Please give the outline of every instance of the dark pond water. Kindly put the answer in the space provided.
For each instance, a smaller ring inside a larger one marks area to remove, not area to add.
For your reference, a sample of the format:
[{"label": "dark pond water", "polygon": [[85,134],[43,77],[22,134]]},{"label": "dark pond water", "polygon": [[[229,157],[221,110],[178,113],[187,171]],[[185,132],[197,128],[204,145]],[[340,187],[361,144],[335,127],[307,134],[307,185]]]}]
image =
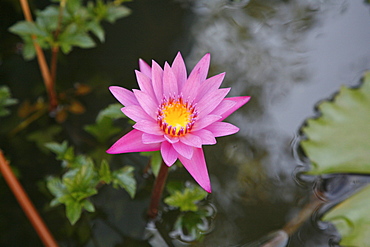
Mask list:
[{"label": "dark pond water", "polygon": [[[65,90],[77,82],[89,84],[94,92],[80,100],[87,110],[83,115],[71,116],[62,125],[63,130],[56,141],[69,140],[80,153],[89,151],[88,136],[81,127],[93,122],[98,112],[115,101],[106,88],[110,85],[119,85],[129,88],[137,88],[134,73],[139,57],[149,62],[154,59],[161,64],[165,61],[172,61],[178,51],[182,52],[190,69],[206,52],[212,53],[210,75],[226,71],[226,78],[222,86],[232,88],[229,96],[250,95],[253,100],[227,119],[241,128],[236,135],[218,139],[217,145],[205,147],[205,152],[213,190],[204,206],[212,215],[204,225],[205,235],[202,241],[193,241],[192,236],[186,233],[172,230],[177,214],[166,209],[162,214],[163,220],[148,225],[146,215],[153,178],[143,178],[140,172],[147,164],[147,158],[131,153],[114,158],[117,167],[127,164],[137,166],[138,193],[133,201],[125,192],[104,187],[93,199],[98,211],[94,214],[85,214],[75,226],[71,228],[64,214],[63,207],[53,208],[48,207],[51,196],[45,191],[44,178],[48,175],[61,173],[60,166],[53,155],[42,152],[27,136],[33,131],[55,124],[54,120],[46,117],[10,139],[7,134],[17,121],[10,117],[1,119],[0,146],[20,173],[20,180],[61,246],[260,246],[261,241],[270,233],[281,229],[313,201],[319,201],[322,194],[328,199],[328,203],[313,212],[291,236],[288,243],[274,246],[335,246],[340,237],[330,224],[320,222],[319,218],[326,209],[346,196],[365,181],[362,177],[346,176],[321,178],[300,176],[300,172],[308,167],[308,163],[302,161],[298,150],[299,130],[306,118],[315,116],[315,103],[333,95],[341,85],[356,86],[365,70],[370,68],[370,6],[363,1],[330,0],[326,1],[305,0],[275,1],[263,0],[163,1],[135,0],[127,4],[133,11],[131,15],[112,25],[105,25],[107,33],[106,42],[93,49],[73,51],[70,55],[61,57],[58,72],[58,90]],[[15,99],[33,101],[44,92],[36,62],[23,62],[16,49],[18,40],[6,32],[6,28],[22,17],[15,4],[3,1],[0,6],[1,30],[0,84],[9,86]],[[40,241],[15,200],[4,181],[0,178],[0,246],[41,246]],[[177,170],[169,174],[169,180],[184,179],[193,180],[183,171]],[[47,1],[34,1],[35,6],[42,8],[47,5]],[[122,131],[128,131],[131,127],[122,123]]]}]

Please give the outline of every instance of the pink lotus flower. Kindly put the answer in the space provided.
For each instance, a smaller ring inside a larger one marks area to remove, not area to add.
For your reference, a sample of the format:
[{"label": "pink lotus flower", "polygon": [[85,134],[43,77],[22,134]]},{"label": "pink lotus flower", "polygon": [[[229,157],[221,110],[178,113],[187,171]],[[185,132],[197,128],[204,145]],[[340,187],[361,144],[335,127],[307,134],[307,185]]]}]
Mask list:
[{"label": "pink lotus flower", "polygon": [[163,70],[154,60],[151,67],[142,60],[139,60],[140,71],[135,71],[140,90],[130,91],[122,87],[112,86],[109,89],[119,102],[125,106],[122,110],[124,114],[136,122],[133,126],[134,129],[122,137],[106,151],[111,154],[134,152],[155,151],[160,150],[165,164],[171,166],[178,159],[203,189],[210,193],[211,189],[210,181],[205,161],[202,145],[211,145],[216,143],[215,137],[225,136],[238,132],[239,128],[231,124],[221,121],[250,100],[249,96],[225,98],[230,88],[219,89],[225,75],[225,72],[206,79],[210,62],[210,54],[205,55],[194,68],[188,78],[182,55],[178,53],[171,66],[166,62]]}]

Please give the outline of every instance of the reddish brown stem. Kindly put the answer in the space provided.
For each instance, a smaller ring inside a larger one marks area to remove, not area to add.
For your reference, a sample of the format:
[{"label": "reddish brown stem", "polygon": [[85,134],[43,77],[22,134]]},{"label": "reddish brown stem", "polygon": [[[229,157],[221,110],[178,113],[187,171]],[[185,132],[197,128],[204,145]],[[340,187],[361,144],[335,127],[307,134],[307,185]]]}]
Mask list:
[{"label": "reddish brown stem", "polygon": [[58,245],[51,234],[44,222],[39,215],[37,211],[24,190],[22,186],[17,179],[12,171],[1,150],[0,151],[0,171],[11,190],[28,218],[39,236],[44,245],[50,247],[57,247]]},{"label": "reddish brown stem", "polygon": [[[51,73],[52,81],[54,82],[56,81],[57,63],[57,59],[59,51],[59,45],[54,45],[52,48],[51,67]],[[54,39],[56,42],[60,33],[63,16],[63,13],[66,2],[66,0],[62,0],[60,3],[58,19],[58,23],[57,28],[54,34]]]},{"label": "reddish brown stem", "polygon": [[162,163],[159,172],[155,181],[154,186],[152,191],[151,200],[148,212],[148,216],[153,219],[157,216],[158,212],[158,208],[163,191],[165,183],[167,178],[168,172],[168,167],[162,160]]},{"label": "reddish brown stem", "polygon": [[56,46],[52,47],[51,66],[51,73],[52,81],[56,82],[57,66],[57,59],[59,51],[59,46]]},{"label": "reddish brown stem", "polygon": [[300,210],[299,214],[295,217],[283,227],[283,230],[290,236],[296,232],[308,218],[312,215],[315,210],[323,204],[325,202],[321,200],[314,196],[312,196],[312,200]]},{"label": "reddish brown stem", "polygon": [[[36,36],[33,35],[32,37],[37,56],[37,58],[43,79],[47,92],[49,98],[50,110],[50,111],[54,110],[57,106],[58,103],[54,83],[48,66],[43,52],[41,48],[37,43],[36,40]],[[32,22],[34,22],[33,21],[30,9],[27,0],[20,0],[21,7],[27,21]]]}]

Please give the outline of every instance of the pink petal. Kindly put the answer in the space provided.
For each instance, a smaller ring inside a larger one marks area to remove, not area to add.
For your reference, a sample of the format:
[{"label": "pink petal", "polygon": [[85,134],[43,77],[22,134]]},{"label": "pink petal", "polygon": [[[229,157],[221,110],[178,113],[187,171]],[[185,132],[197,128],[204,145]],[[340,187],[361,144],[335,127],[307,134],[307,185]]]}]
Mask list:
[{"label": "pink petal", "polygon": [[182,91],[183,99],[191,103],[196,97],[197,96],[200,85],[200,73],[201,72],[197,71],[191,75],[185,83],[183,88]]},{"label": "pink petal", "polygon": [[179,141],[179,137],[173,137],[169,135],[164,135],[165,139],[170,143],[175,143]]},{"label": "pink petal", "polygon": [[114,96],[122,105],[126,106],[133,105],[137,105],[139,104],[133,92],[121,87],[115,86],[110,86],[109,89]]},{"label": "pink petal", "polygon": [[163,71],[161,67],[153,60],[152,63],[152,79],[153,89],[158,102],[161,103],[163,99]]},{"label": "pink petal", "polygon": [[147,114],[151,117],[156,120],[158,106],[154,100],[148,94],[143,92],[139,90],[134,89],[133,91],[136,98],[140,105]]},{"label": "pink petal", "polygon": [[223,116],[221,115],[228,111],[236,105],[236,103],[235,101],[229,100],[226,98],[221,101],[221,103],[210,113],[213,115],[218,115]]},{"label": "pink petal", "polygon": [[202,148],[194,148],[193,155],[191,159],[187,159],[179,154],[179,159],[190,174],[195,180],[203,189],[209,193],[211,193],[211,186],[209,177],[207,169],[203,152]]},{"label": "pink petal", "polygon": [[201,139],[202,143],[202,145],[213,145],[217,143],[217,142],[214,135],[211,131],[204,129],[199,130],[194,132],[192,132],[192,134],[197,136]]},{"label": "pink petal", "polygon": [[196,100],[197,101],[199,101],[202,97],[208,93],[216,90],[220,87],[223,80],[225,76],[225,73],[222,73],[209,78],[202,83],[201,83]]},{"label": "pink petal", "polygon": [[208,72],[210,64],[210,54],[208,53],[206,53],[193,69],[189,76],[189,79],[195,73],[199,73],[199,78],[200,82],[202,82],[206,79]]},{"label": "pink petal", "polygon": [[123,108],[121,110],[125,115],[131,119],[136,122],[143,120],[147,120],[149,121],[153,119],[143,110],[141,106],[137,105],[131,105]]},{"label": "pink petal", "polygon": [[245,104],[249,101],[251,97],[249,96],[241,96],[239,97],[235,97],[225,98],[225,100],[229,100],[237,102],[236,103],[234,106],[224,113],[223,112],[222,117],[220,121],[224,120],[226,118],[235,111]]},{"label": "pink petal", "polygon": [[148,144],[157,143],[165,141],[165,139],[163,135],[159,136],[161,135],[156,135],[145,133],[143,133],[142,137],[142,141],[144,144]]},{"label": "pink petal", "polygon": [[141,120],[133,125],[133,129],[134,128],[141,131],[149,134],[158,135],[163,135],[163,131],[160,128],[157,123],[153,121]]},{"label": "pink petal", "polygon": [[166,62],[164,67],[163,78],[163,93],[164,97],[168,98],[173,95],[178,95],[178,86],[176,77],[168,63]]},{"label": "pink petal", "polygon": [[206,129],[212,132],[215,137],[217,137],[229,135],[233,134],[239,131],[239,128],[229,123],[225,122],[216,122],[206,127]]},{"label": "pink petal", "polygon": [[[141,90],[142,91],[146,93],[152,97],[150,98],[156,99],[156,97],[153,90],[151,79],[147,76],[141,72],[136,70],[135,70],[137,81],[139,86]],[[156,102],[157,104],[159,103],[157,102]]]},{"label": "pink petal", "polygon": [[174,149],[179,153],[179,155],[183,156],[187,159],[191,159],[193,154],[193,151],[194,147],[190,146],[187,145],[181,142],[178,142],[171,145],[175,148]]},{"label": "pink petal", "polygon": [[208,115],[196,121],[192,129],[192,131],[196,131],[204,128],[213,123],[217,121],[220,121],[221,117],[222,116],[216,115]]},{"label": "pink petal", "polygon": [[161,152],[163,160],[167,166],[172,166],[177,159],[178,158],[178,154],[172,146],[173,145],[169,143],[165,141],[166,142],[162,142],[161,147]]},{"label": "pink petal", "polygon": [[160,150],[161,145],[159,143],[151,144],[144,144],[142,141],[142,136],[143,132],[134,129],[122,137],[111,146],[106,152],[110,154],[126,153],[133,152],[143,152],[156,151]]},{"label": "pink petal", "polygon": [[218,106],[228,93],[230,90],[230,88],[222,88],[224,89],[219,89],[206,94],[198,103],[197,101],[198,110],[199,114],[199,118],[201,118],[207,115],[211,112]]},{"label": "pink petal", "polygon": [[177,79],[179,92],[182,88],[185,83],[187,76],[186,67],[183,59],[180,52],[178,52],[172,64],[172,70],[176,77]]},{"label": "pink petal", "polygon": [[152,70],[151,68],[144,60],[140,59],[139,60],[139,67],[141,72],[150,78],[151,78],[152,74]]},{"label": "pink petal", "polygon": [[196,148],[201,148],[202,143],[202,139],[198,136],[191,133],[187,133],[186,135],[182,136],[179,138],[181,142],[189,146],[198,147]]}]

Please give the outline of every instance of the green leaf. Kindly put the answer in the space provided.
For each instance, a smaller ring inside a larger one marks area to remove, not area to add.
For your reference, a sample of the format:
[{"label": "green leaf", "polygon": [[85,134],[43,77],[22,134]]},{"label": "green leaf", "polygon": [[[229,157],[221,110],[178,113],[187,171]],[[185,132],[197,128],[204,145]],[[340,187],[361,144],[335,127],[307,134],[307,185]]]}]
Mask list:
[{"label": "green leaf", "polygon": [[86,211],[91,212],[95,212],[95,208],[93,204],[87,199],[82,202],[82,206]]},{"label": "green leaf", "polygon": [[73,225],[77,222],[81,215],[82,211],[82,203],[77,201],[72,198],[68,198],[68,200],[65,200],[66,211],[66,215],[72,225]]},{"label": "green leaf", "polygon": [[181,191],[179,190],[172,191],[174,190],[169,190],[171,194],[171,195],[165,198],[164,202],[171,206],[175,207],[180,209],[180,211],[192,211],[194,212],[198,210],[197,202],[201,201],[201,200],[205,199],[208,194],[208,193],[198,186],[190,186]]},{"label": "green leaf", "polygon": [[32,39],[26,40],[28,39],[24,38],[25,42],[23,46],[22,53],[23,57],[25,60],[29,60],[33,59],[36,55],[36,51]]},{"label": "green leaf", "polygon": [[[63,46],[64,45],[66,47],[71,46],[75,46],[83,48],[90,48],[95,47],[95,43],[87,33],[82,32],[73,34],[64,37],[64,40],[61,40]],[[69,48],[67,53],[71,50]],[[66,48],[65,51],[67,51]]]},{"label": "green leaf", "polygon": [[7,107],[15,104],[19,101],[18,100],[11,98],[11,94],[9,88],[6,86],[0,86],[0,117],[3,116],[9,115],[10,114],[9,110],[4,107]]},{"label": "green leaf", "polygon": [[56,159],[65,161],[69,164],[66,165],[71,165],[76,158],[75,156],[73,147],[68,147],[68,143],[69,142],[65,141],[64,142],[60,144],[55,142],[47,143],[46,142],[45,147],[57,155]]},{"label": "green leaf", "polygon": [[44,30],[43,34],[40,36],[45,36],[43,37],[49,36],[52,41],[53,37],[52,31],[53,32],[58,28],[59,14],[59,7],[54,5],[50,5],[43,10],[41,11],[36,11],[37,19],[36,17],[36,22],[37,26],[40,30]]},{"label": "green leaf", "polygon": [[[166,190],[167,190],[169,194],[175,194],[177,190],[178,191],[183,191],[186,187],[184,183],[180,181],[176,181],[177,180],[173,181],[169,181],[166,186]],[[191,186],[193,186],[192,184]]]},{"label": "green leaf", "polygon": [[367,246],[370,242],[369,228],[370,224],[369,210],[370,198],[370,185],[366,186],[343,202],[339,204],[332,209],[324,215],[323,220],[332,222],[341,235],[342,237],[340,242],[341,246]]},{"label": "green leaf", "polygon": [[112,119],[107,117],[103,117],[101,120],[94,124],[84,126],[84,130],[86,131],[92,135],[101,143],[103,143],[107,141],[111,136],[116,134],[122,131],[118,128],[113,126],[113,121]]},{"label": "green leaf", "polygon": [[95,124],[87,125],[84,127],[85,131],[86,131],[92,135],[101,143],[102,143],[106,142],[109,138],[118,133],[121,131],[119,128],[113,126],[113,120],[114,120],[125,117],[125,116],[121,111],[122,105],[118,104],[111,104],[106,108],[100,111],[96,119],[96,123]]},{"label": "green leaf", "polygon": [[130,15],[131,11],[130,9],[124,6],[119,6],[112,5],[108,6],[107,14],[105,18],[108,22],[113,23],[118,19]]},{"label": "green leaf", "polygon": [[63,182],[66,186],[69,192],[73,193],[74,192],[80,192],[75,194],[77,198],[77,196],[82,199],[97,193],[95,187],[98,183],[96,171],[94,170],[94,166],[91,160],[89,163],[78,168],[73,169],[67,172],[63,177]]},{"label": "green leaf", "polygon": [[66,53],[70,52],[72,46],[77,46],[83,48],[90,48],[95,46],[95,43],[89,36],[85,31],[78,28],[77,24],[73,23],[69,25],[68,25],[59,36],[58,40],[62,49],[64,53]]},{"label": "green leaf", "polygon": [[96,21],[92,21],[87,24],[87,29],[91,31],[100,41],[100,42],[104,42],[105,40],[105,34],[104,30],[101,25],[97,22]]},{"label": "green leaf", "polygon": [[69,0],[67,1],[66,2],[66,7],[68,11],[68,12],[73,13],[77,12],[81,7],[81,0]]},{"label": "green leaf", "polygon": [[108,12],[108,8],[106,4],[102,1],[97,1],[95,7],[93,3],[89,3],[87,7],[92,14],[92,16],[93,14],[98,21],[99,21],[106,18]]},{"label": "green leaf", "polygon": [[[54,196],[55,197],[52,201],[50,205],[55,206],[61,204],[65,204],[66,208],[66,215],[70,222],[74,225],[81,215],[82,209],[84,209],[90,212],[94,212],[95,209],[93,205],[87,198],[88,198],[98,193],[97,192],[96,187],[98,183],[97,174],[94,169],[94,165],[91,160],[88,164],[70,170],[64,174],[62,180],[58,178],[49,177],[47,180],[47,187]],[[56,150],[61,147],[55,146]]]},{"label": "green leaf", "polygon": [[[359,88],[351,89],[343,86],[331,102],[325,101],[318,106],[321,116],[316,119],[308,119],[307,126],[302,128],[303,133],[306,135],[307,139],[301,142],[301,146],[313,165],[312,170],[307,173],[317,175],[335,173],[355,173],[370,174],[370,96],[370,72],[366,72],[363,83]],[[367,206],[370,202],[370,187],[368,186],[335,207],[323,216],[323,220],[332,222],[336,227],[342,236],[341,245],[350,246],[365,246],[369,243],[370,239],[368,234],[370,219]]]},{"label": "green leaf", "polygon": [[112,179],[112,175],[110,170],[108,162],[106,160],[102,160],[101,165],[99,170],[99,174],[100,180],[101,181],[105,182],[107,184],[111,183]]},{"label": "green leaf", "polygon": [[136,189],[136,181],[134,177],[134,168],[130,166],[126,166],[122,168],[113,172],[112,176],[113,178],[112,183],[113,181],[113,187],[118,188],[116,187],[120,187],[126,190],[131,197],[132,199],[135,195]]},{"label": "green leaf", "polygon": [[61,144],[54,142],[46,143],[45,146],[47,148],[51,151],[57,155],[57,159],[59,160],[64,159],[64,157],[67,151],[68,147],[68,143],[67,141],[63,141]]},{"label": "green leaf", "polygon": [[65,54],[67,54],[71,52],[72,50],[73,45],[72,47],[72,45],[68,43],[63,43],[63,41],[60,45],[61,51]]},{"label": "green leaf", "polygon": [[60,133],[62,129],[60,126],[56,125],[53,125],[43,130],[34,131],[27,136],[27,140],[34,141],[39,148],[40,150],[45,151],[48,149],[45,147],[45,143],[48,143],[54,140],[55,135],[56,135]]},{"label": "green leaf", "polygon": [[59,178],[53,177],[48,177],[46,181],[47,181],[47,187],[51,194],[54,195],[55,199],[49,204],[52,206],[56,206],[60,204],[61,202],[58,200],[62,197],[68,192],[65,185],[62,182]]},{"label": "green leaf", "polygon": [[125,115],[122,113],[121,108],[122,110],[122,105],[117,103],[118,104],[111,104],[106,108],[100,111],[96,119],[96,122],[100,122],[105,117],[109,118],[114,120],[122,118],[125,118]]},{"label": "green leaf", "polygon": [[35,23],[26,21],[19,21],[9,28],[9,31],[13,33],[21,36],[28,35],[44,36],[45,34],[45,32],[44,32],[37,27]]},{"label": "green leaf", "polygon": [[318,174],[341,173],[370,173],[370,75],[370,71],[365,74],[364,81],[360,88],[352,89],[344,87],[343,86],[332,102],[326,101],[317,106],[322,115],[315,119],[308,119],[307,126],[302,128],[303,133],[307,136],[307,140],[301,141],[301,146],[313,165],[312,169],[307,173],[315,175]]}]

